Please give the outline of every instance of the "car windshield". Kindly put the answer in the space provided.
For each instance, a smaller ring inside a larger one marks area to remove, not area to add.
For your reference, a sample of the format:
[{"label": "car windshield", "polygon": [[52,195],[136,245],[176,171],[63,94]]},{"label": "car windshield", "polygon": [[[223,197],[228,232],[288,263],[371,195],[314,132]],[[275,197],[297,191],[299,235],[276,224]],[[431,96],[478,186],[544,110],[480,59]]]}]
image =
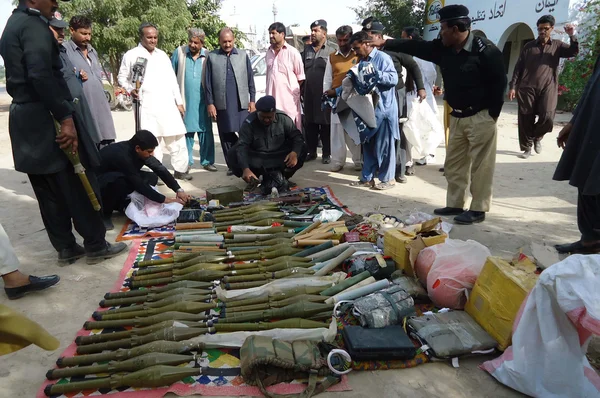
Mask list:
[{"label": "car windshield", "polygon": [[256,61],[260,56],[260,54],[257,54],[253,55],[250,59],[251,63],[255,63],[253,62]]}]

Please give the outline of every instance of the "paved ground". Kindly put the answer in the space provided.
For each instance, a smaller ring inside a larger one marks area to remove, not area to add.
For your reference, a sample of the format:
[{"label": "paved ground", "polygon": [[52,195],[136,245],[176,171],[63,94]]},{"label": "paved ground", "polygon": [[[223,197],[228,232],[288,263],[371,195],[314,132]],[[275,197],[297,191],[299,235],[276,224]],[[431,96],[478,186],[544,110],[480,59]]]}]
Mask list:
[{"label": "paved ground", "polygon": [[[0,221],[7,231],[22,263],[22,271],[34,274],[60,274],[62,282],[49,291],[10,302],[0,293],[0,302],[24,313],[44,326],[61,341],[61,348],[55,352],[45,352],[33,346],[5,357],[0,362],[0,383],[3,396],[14,398],[32,397],[42,383],[45,374],[66,346],[72,342],[76,332],[96,308],[104,293],[111,289],[125,260],[125,255],[92,267],[82,261],[67,267],[57,267],[55,254],[44,230],[35,198],[26,176],[14,170],[8,131],[8,106],[10,99],[0,87],[0,207]],[[555,143],[555,135],[560,128],[559,124],[568,120],[568,115],[558,115],[556,131],[545,139],[544,153],[526,161],[517,158],[516,106],[508,103],[499,123],[498,157],[495,178],[495,196],[493,209],[485,223],[470,227],[455,227],[451,237],[459,239],[475,239],[489,247],[494,254],[508,256],[532,242],[569,242],[578,237],[575,215],[576,191],[565,183],[558,183],[551,180],[560,152]],[[472,397],[476,396],[511,397],[520,395],[501,385],[477,367],[481,359],[462,360],[458,370],[443,362],[430,364],[407,370],[372,372],[354,372],[349,376],[353,392],[343,393],[347,397],[377,396],[382,397]],[[319,161],[307,164],[293,179],[302,186],[330,185],[336,194],[349,208],[358,213],[380,210],[392,215],[406,215],[415,209],[431,213],[435,207],[444,206],[446,179],[438,172],[439,164],[417,168],[417,175],[409,178],[409,183],[385,192],[376,192],[348,186],[359,176],[357,172],[347,170],[333,174]],[[200,193],[208,187],[232,184],[243,186],[243,182],[227,176],[220,147],[217,142],[217,174],[194,168],[194,181],[182,185],[191,193]],[[114,117],[120,140],[128,139],[133,133],[133,117],[131,112],[115,112]],[[439,148],[437,162],[443,162],[444,148]],[[106,236],[113,241],[117,234],[113,231]],[[124,220],[117,220],[116,231]],[[322,397],[332,397],[336,394],[326,394]]]}]

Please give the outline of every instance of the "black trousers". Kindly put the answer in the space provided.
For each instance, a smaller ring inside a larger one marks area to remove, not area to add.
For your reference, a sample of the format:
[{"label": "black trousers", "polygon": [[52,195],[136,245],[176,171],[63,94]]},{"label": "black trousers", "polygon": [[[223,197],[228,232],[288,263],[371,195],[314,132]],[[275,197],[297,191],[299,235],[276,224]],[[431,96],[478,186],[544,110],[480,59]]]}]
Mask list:
[{"label": "black trousers", "polygon": [[232,148],[238,141],[238,135],[234,132],[222,132],[219,128],[219,136],[225,160],[228,168],[231,169],[233,168],[229,162],[229,153]]},{"label": "black trousers", "polygon": [[[307,154],[305,146],[298,156],[298,161],[295,167],[291,168],[287,168],[284,162],[285,157],[291,152],[291,148],[287,148],[276,152],[264,153],[265,152],[248,151],[249,163],[250,170],[258,177],[264,174],[268,171],[276,170],[277,169],[281,170],[285,178],[288,179],[292,177],[297,171],[303,167]],[[234,146],[229,153],[229,162],[234,175],[241,178],[243,174],[243,170],[239,163],[237,154],[239,150],[239,146]]]},{"label": "black trousers", "polygon": [[[103,205],[103,213],[104,217],[110,217],[114,211],[123,211],[129,203],[128,195],[134,191],[134,188],[124,174],[116,172],[112,172],[101,175],[101,189],[100,187]],[[158,182],[158,177],[155,173],[151,172],[140,171],[145,182],[152,186],[156,186]]]},{"label": "black trousers", "polygon": [[581,240],[585,242],[600,240],[600,195],[583,195],[580,188],[578,196],[577,214],[578,226],[581,233]]},{"label": "black trousers", "polygon": [[306,141],[308,149],[307,149],[309,154],[314,156],[317,152],[318,142],[320,137],[322,144],[322,152],[323,156],[331,156],[331,141],[330,124],[324,124],[306,123]]},{"label": "black trousers", "polygon": [[400,140],[396,140],[395,147],[396,145],[396,171],[395,178],[404,177],[406,173],[406,164],[410,161],[412,161],[412,157],[411,153],[412,149],[412,145],[410,143],[407,139],[403,131],[403,124],[400,124]]},{"label": "black trousers", "polygon": [[[105,235],[106,231],[101,217],[101,213],[94,210],[80,180],[70,164],[66,169],[52,174],[27,174],[30,181],[38,202],[43,222],[52,245],[58,252],[72,247],[77,243],[72,231],[73,225],[84,240],[84,247],[88,252],[101,250],[106,247]],[[87,173],[91,184],[98,197],[99,192],[97,180],[93,173]]]}]

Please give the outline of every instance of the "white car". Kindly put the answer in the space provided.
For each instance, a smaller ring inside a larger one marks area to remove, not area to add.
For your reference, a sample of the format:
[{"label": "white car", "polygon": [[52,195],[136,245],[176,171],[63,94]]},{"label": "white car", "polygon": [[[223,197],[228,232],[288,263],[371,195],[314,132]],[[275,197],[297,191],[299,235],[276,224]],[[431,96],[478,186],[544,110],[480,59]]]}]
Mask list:
[{"label": "white car", "polygon": [[267,70],[266,59],[266,53],[261,53],[255,55],[251,57],[251,64],[254,75],[254,79],[256,91],[256,101],[262,97],[266,95],[266,74]]}]

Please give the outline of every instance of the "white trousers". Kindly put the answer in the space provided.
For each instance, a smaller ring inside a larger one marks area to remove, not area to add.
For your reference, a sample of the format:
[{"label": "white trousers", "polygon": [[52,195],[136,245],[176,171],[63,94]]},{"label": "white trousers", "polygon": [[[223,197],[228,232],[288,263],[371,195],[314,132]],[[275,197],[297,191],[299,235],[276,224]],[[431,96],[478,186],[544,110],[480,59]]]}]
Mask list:
[{"label": "white trousers", "polygon": [[175,136],[156,137],[159,143],[158,147],[155,148],[154,157],[162,163],[163,155],[163,151],[168,152],[171,157],[171,164],[174,170],[178,172],[185,173],[188,168],[188,154],[185,135],[179,135]]},{"label": "white trousers", "polygon": [[361,151],[361,146],[355,143],[345,131],[341,123],[334,123],[332,120],[331,127],[331,150],[332,166],[343,166],[346,164],[347,148],[349,149],[352,157],[352,160],[355,165],[362,166]]},{"label": "white trousers", "polygon": [[19,261],[10,242],[9,238],[1,224],[0,225],[0,275],[5,275],[17,271],[20,265]]}]

